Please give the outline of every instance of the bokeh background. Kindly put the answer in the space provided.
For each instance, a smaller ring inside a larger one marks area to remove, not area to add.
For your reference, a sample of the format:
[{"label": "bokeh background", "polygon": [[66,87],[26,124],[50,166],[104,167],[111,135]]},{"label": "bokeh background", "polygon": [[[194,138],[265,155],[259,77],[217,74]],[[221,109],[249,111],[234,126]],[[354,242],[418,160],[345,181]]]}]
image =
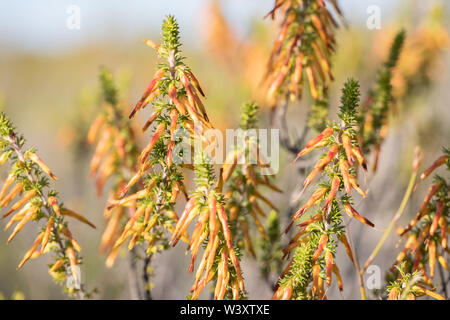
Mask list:
[{"label": "bokeh background", "polygon": [[[160,24],[167,13],[175,15],[180,25],[185,56],[207,92],[207,108],[214,125],[221,129],[234,128],[239,120],[239,110],[242,102],[255,99],[262,107],[261,126],[268,126],[268,109],[258,86],[278,24],[262,17],[273,7],[273,0],[170,0],[93,1],[83,0],[0,0],[0,103],[20,132],[26,136],[28,145],[37,147],[41,156],[60,178],[55,185],[66,205],[85,215],[97,225],[96,231],[74,222],[70,227],[83,248],[82,276],[89,289],[98,288],[97,299],[128,299],[127,259],[119,259],[113,269],[105,268],[105,257],[97,252],[105,222],[102,216],[106,198],[96,198],[94,183],[88,179],[89,163],[92,151],[85,143],[85,134],[99,107],[98,71],[101,66],[109,67],[117,79],[124,102],[134,103],[154,73],[156,60],[154,52],[140,41],[144,38],[158,40]],[[449,9],[448,1],[340,0],[349,27],[339,30],[337,52],[332,64],[336,79],[331,88],[331,106],[337,107],[340,88],[346,78],[352,76],[360,80],[363,100],[375,80],[377,69],[385,58],[394,34],[400,28],[405,28],[409,37],[394,84],[398,100],[387,139],[382,148],[379,170],[365,178],[370,197],[357,204],[357,209],[382,229],[386,227],[400,204],[409,176],[414,145],[420,145],[424,153],[424,163],[428,164],[439,155],[441,146],[450,146],[450,90],[448,41]],[[6,245],[7,233],[0,232],[0,291],[7,299],[19,290],[26,299],[60,299],[66,297],[47,273],[45,256],[30,262],[17,272],[16,267],[35,235],[35,226],[27,226],[26,231],[11,244]],[[181,245],[157,256],[154,265],[155,273],[153,297],[157,299],[184,299],[192,282],[192,275],[187,273],[188,260],[184,253],[185,247]],[[382,233],[352,222],[349,226],[360,262],[365,261]],[[250,300],[271,298],[270,288],[261,279],[255,260],[245,259],[244,271]],[[343,294],[339,294],[334,286],[330,289],[329,298],[360,298],[355,271],[343,252],[338,259],[345,285]],[[282,164],[277,183],[286,193],[273,199],[285,216],[291,192],[296,190],[302,181],[292,173],[293,168]],[[381,267],[382,275],[395,258],[397,237],[393,234],[374,263]],[[300,105],[290,107],[290,127],[300,132],[305,122],[304,111],[309,102],[306,98]],[[369,30],[366,25],[369,5],[378,5],[381,10],[381,30]],[[403,223],[415,213],[425,192],[425,186],[419,186],[408,205]],[[79,6],[81,17],[80,29],[67,29],[68,9],[71,5]],[[281,163],[289,163],[291,155],[281,153]]]}]

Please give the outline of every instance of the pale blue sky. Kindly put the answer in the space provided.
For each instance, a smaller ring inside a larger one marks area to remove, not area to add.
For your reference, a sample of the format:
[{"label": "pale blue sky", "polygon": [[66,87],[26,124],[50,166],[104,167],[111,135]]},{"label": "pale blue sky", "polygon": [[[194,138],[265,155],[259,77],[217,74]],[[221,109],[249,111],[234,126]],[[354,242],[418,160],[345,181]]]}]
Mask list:
[{"label": "pale blue sky", "polygon": [[[182,28],[184,39],[195,45],[195,40],[201,26],[202,11],[207,0],[110,0],[106,1],[94,0],[0,0],[0,49],[6,46],[44,53],[56,52],[60,50],[65,50],[89,43],[94,43],[113,36],[126,39],[134,35],[152,34],[158,31],[161,22],[165,14],[175,14]],[[225,14],[239,33],[243,36],[247,32],[251,19],[260,18],[273,7],[274,0],[222,0]],[[369,5],[379,5],[382,11],[382,17],[388,19],[392,11],[401,0],[340,0],[346,16],[350,21],[363,25],[367,16],[366,10]],[[69,30],[66,26],[66,21],[68,17],[67,8],[73,4],[79,6],[81,10],[81,30]]]}]

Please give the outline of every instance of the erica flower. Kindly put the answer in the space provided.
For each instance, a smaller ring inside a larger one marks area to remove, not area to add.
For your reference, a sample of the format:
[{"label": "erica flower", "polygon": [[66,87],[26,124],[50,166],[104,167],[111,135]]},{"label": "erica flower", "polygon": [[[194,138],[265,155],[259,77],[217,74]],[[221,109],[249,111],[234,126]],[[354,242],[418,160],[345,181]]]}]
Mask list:
[{"label": "erica flower", "polygon": [[[399,234],[406,239],[404,246],[397,257],[395,265],[403,263],[404,269],[408,272],[420,272],[424,280],[428,285],[432,285],[437,263],[439,263],[443,268],[448,270],[448,263],[446,258],[448,230],[449,219],[450,195],[449,182],[440,176],[436,174],[435,181],[428,190],[426,195],[418,212],[415,216],[405,228],[398,228]],[[426,179],[430,174],[440,166],[445,166],[447,170],[450,170],[449,151],[444,148],[444,155],[438,158],[421,176],[422,180]],[[392,267],[391,271],[396,278],[396,270]]]},{"label": "erica flower", "polygon": [[319,174],[323,176],[318,186],[307,201],[292,215],[292,220],[288,227],[286,232],[305,214],[317,208],[310,216],[297,225],[299,229],[283,252],[286,258],[295,250],[294,256],[282,274],[275,292],[274,299],[326,299],[325,285],[330,287],[334,273],[340,289],[342,291],[342,281],[340,273],[334,259],[335,250],[339,242],[343,244],[351,261],[355,263],[353,254],[342,224],[342,212],[373,228],[374,224],[358,213],[352,205],[351,191],[355,190],[363,196],[367,196],[365,192],[359,187],[356,176],[356,169],[358,165],[365,169],[366,165],[365,159],[359,147],[355,132],[356,116],[359,99],[359,86],[357,82],[351,79],[344,85],[339,116],[341,124],[335,123],[331,124],[316,137],[309,141],[299,153],[294,161],[312,151],[321,148],[328,149],[316,163],[304,182],[303,192]]},{"label": "erica flower", "polygon": [[388,300],[415,300],[419,297],[426,295],[438,300],[446,300],[445,298],[433,290],[427,288],[428,284],[424,280],[423,274],[417,270],[411,273],[406,272],[407,267],[405,262],[396,267],[398,274],[398,278],[391,282],[387,288]]},{"label": "erica flower", "polygon": [[273,9],[268,15],[274,19],[278,11],[281,15],[281,28],[273,47],[267,66],[264,82],[267,87],[267,98],[270,104],[274,106],[280,99],[284,100],[286,95],[292,100],[301,97],[304,85],[308,84],[311,95],[315,100],[322,99],[324,94],[323,90],[332,79],[330,58],[335,46],[335,34],[338,24],[331,13],[331,6],[340,17],[341,13],[336,1],[293,1],[277,0]]},{"label": "erica flower", "polygon": [[[137,164],[127,182],[114,192],[108,201],[106,214],[111,218],[102,240],[102,247],[110,248],[107,260],[108,267],[113,264],[121,247],[128,241],[128,250],[132,250],[137,244],[146,246],[147,261],[153,255],[174,245],[180,240],[188,243],[192,256],[191,265],[188,271],[193,271],[198,251],[204,240],[208,239],[208,245],[197,270],[195,283],[191,290],[193,298],[197,298],[204,287],[212,280],[217,280],[215,297],[222,300],[225,296],[237,299],[244,293],[244,288],[238,256],[234,249],[223,200],[220,190],[212,190],[213,177],[204,173],[210,169],[201,162],[194,165],[199,181],[200,188],[189,197],[183,184],[183,164],[179,161],[183,156],[178,148],[183,141],[177,136],[177,129],[185,131],[190,139],[199,138],[207,145],[213,143],[204,136],[204,130],[212,127],[209,121],[202,99],[204,92],[194,74],[184,62],[180,48],[178,24],[172,16],[168,16],[162,24],[163,35],[161,44],[146,40],[145,43],[156,50],[161,62],[152,80],[130,114],[130,118],[148,106],[153,109],[142,131],[153,130],[148,143],[137,157]],[[175,204],[180,193],[184,193],[188,200],[184,211],[178,216],[175,212]],[[187,232],[187,227],[198,218],[198,224],[190,238]],[[125,209],[131,213],[124,219],[125,225],[121,226],[119,222]],[[226,290],[231,287],[231,291]]]},{"label": "erica flower", "polygon": [[129,179],[129,172],[136,171],[137,165],[135,160],[137,156],[136,133],[133,127],[129,124],[124,116],[124,105],[119,103],[118,98],[118,93],[111,73],[107,70],[103,68],[100,74],[100,79],[104,103],[102,113],[98,115],[92,124],[87,137],[88,143],[93,144],[98,139],[94,154],[91,163],[91,167],[90,176],[96,177],[97,193],[100,197],[104,185],[107,180],[112,177],[116,177],[115,188],[124,183]]},{"label": "erica flower", "polygon": [[[305,190],[313,181],[316,176],[321,172],[329,171],[334,174],[331,175],[331,184],[325,187],[321,187],[316,190],[309,199],[293,216],[291,225],[288,228],[299,218],[312,207],[326,199],[324,207],[326,209],[336,196],[337,192],[341,189],[340,186],[343,185],[345,191],[349,197],[353,189],[365,197],[368,195],[360,188],[355,175],[356,171],[356,165],[353,169],[350,164],[357,162],[364,170],[366,167],[366,162],[358,145],[353,127],[354,114],[356,105],[352,106],[345,104],[358,103],[355,101],[351,102],[350,97],[343,97],[340,117],[343,120],[341,125],[336,124],[325,129],[316,137],[309,141],[296,157],[294,162],[301,157],[318,148],[328,148],[328,150],[321,159],[318,160],[314,166],[312,172],[308,175],[303,184]],[[365,224],[373,226],[371,222],[361,216],[348,202],[348,197],[342,200],[344,211],[350,216],[355,218]],[[351,95],[357,83],[349,81],[344,89],[344,95]],[[357,91],[352,94],[358,95]]]},{"label": "erica flower", "polygon": [[[67,283],[67,279],[71,275],[76,279],[80,280],[80,276],[76,266],[82,262],[79,254],[81,247],[74,238],[65,219],[67,215],[94,228],[96,227],[87,219],[81,215],[62,206],[56,196],[56,192],[50,189],[47,176],[53,179],[57,179],[46,163],[37,154],[33,149],[24,150],[24,137],[18,136],[10,122],[2,112],[0,116],[0,145],[2,153],[11,163],[11,170],[0,191],[0,208],[10,208],[3,213],[3,218],[11,217],[4,230],[13,229],[8,239],[8,244],[16,237],[31,220],[43,225],[42,226],[29,250],[25,254],[17,268],[21,268],[28,260],[38,258],[41,254],[49,252],[52,254],[52,261],[49,272],[56,281]],[[80,298],[84,298],[86,294],[82,284],[80,288],[64,287],[68,292],[74,294]],[[14,199],[19,199],[14,203],[9,206]]]},{"label": "erica flower", "polygon": [[[260,159],[261,153],[259,149],[258,136],[251,134],[251,130],[257,128],[258,107],[253,103],[244,104],[241,116],[241,122],[242,136],[238,138],[242,143],[238,143],[235,149],[230,151],[222,168],[222,176],[226,187],[225,197],[227,201],[225,207],[230,213],[230,220],[236,227],[234,230],[234,236],[238,244],[242,243],[247,251],[255,257],[255,249],[250,234],[250,229],[256,228],[264,240],[269,240],[262,221],[266,214],[262,206],[266,206],[273,210],[277,211],[276,206],[266,197],[262,193],[262,188],[265,187],[277,192],[282,191],[271,183],[270,176],[263,174],[264,166]],[[239,160],[245,159],[242,164]]]},{"label": "erica flower", "polygon": [[[195,274],[195,282],[191,289],[192,299],[196,299],[209,282],[216,278],[215,299],[224,299],[227,293],[231,299],[238,299],[245,294],[245,289],[239,259],[234,247],[234,243],[229,226],[228,216],[224,207],[224,199],[219,186],[214,189],[214,178],[211,165],[204,160],[196,165],[196,176],[197,188],[191,196],[175,227],[171,240],[174,246],[193,221],[198,221],[190,239],[188,248],[191,253],[191,263],[188,271],[193,272],[198,251],[203,242],[208,242]],[[227,288],[231,288],[230,293]]]}]

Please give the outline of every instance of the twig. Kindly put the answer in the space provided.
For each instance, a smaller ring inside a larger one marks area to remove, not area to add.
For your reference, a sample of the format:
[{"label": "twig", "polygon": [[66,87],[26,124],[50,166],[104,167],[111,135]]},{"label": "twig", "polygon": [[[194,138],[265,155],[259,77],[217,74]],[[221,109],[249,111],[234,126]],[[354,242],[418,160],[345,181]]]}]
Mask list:
[{"label": "twig", "polygon": [[288,97],[286,97],[285,101],[281,104],[277,111],[275,115],[276,119],[276,124],[280,130],[280,142],[281,146],[289,152],[295,155],[298,153],[307,135],[309,128],[307,125],[304,126],[302,134],[292,143],[290,137],[290,132],[287,121],[286,116],[288,104]]},{"label": "twig", "polygon": [[145,299],[148,300],[152,300],[151,291],[151,286],[148,268],[150,267],[152,259],[152,254],[149,255],[144,258],[143,273],[144,289],[145,295]]},{"label": "twig", "polygon": [[137,279],[137,274],[136,270],[137,270],[136,262],[137,258],[136,253],[134,248],[129,252],[129,256],[128,258],[129,262],[128,267],[128,280],[129,284],[130,294],[132,300],[142,300],[142,296],[139,287]]}]

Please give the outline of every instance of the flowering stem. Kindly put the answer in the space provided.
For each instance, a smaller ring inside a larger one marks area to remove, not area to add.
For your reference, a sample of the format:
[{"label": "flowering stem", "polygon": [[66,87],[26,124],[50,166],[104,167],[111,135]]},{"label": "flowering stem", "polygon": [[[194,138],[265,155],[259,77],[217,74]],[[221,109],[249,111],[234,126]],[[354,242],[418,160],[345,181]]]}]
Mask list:
[{"label": "flowering stem", "polygon": [[368,267],[373,261],[383,245],[397,222],[403,213],[405,209],[414,188],[414,186],[417,176],[417,170],[414,170],[411,175],[409,183],[399,208],[396,213],[393,219],[384,233],[382,237],[373,251],[367,260],[364,266],[360,271],[361,275],[365,272]]},{"label": "flowering stem", "polygon": [[[17,143],[14,134],[7,137],[8,142],[10,143],[19,160],[25,163],[25,157],[23,152],[20,147]],[[52,215],[53,209],[49,204],[47,200],[43,195],[41,190],[37,190],[37,194],[38,194],[43,204],[42,208],[44,209],[49,219]],[[53,226],[53,232],[55,239],[59,246],[60,251],[60,255],[64,258],[66,258],[66,248],[63,243],[56,229],[56,226]],[[31,184],[36,184],[37,181],[25,165],[24,170],[28,179]],[[78,297],[81,301],[85,298],[85,294],[84,289],[82,283],[78,289],[77,288]]]}]

